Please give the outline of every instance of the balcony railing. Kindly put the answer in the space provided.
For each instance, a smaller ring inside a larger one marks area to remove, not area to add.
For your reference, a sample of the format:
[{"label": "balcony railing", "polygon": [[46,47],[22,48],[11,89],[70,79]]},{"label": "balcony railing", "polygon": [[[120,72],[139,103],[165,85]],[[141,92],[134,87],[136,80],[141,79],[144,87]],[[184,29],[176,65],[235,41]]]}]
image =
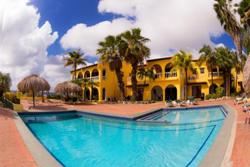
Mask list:
[{"label": "balcony railing", "polygon": [[165,74],[165,78],[172,78],[177,77],[177,72],[166,72]]},{"label": "balcony railing", "polygon": [[213,73],[213,77],[219,77],[223,76],[223,72],[216,72],[209,72],[209,78],[210,76],[211,78],[212,74]]},{"label": "balcony railing", "polygon": [[155,79],[162,78],[162,73],[157,73],[155,74],[154,75]]},{"label": "balcony railing", "polygon": [[90,77],[83,77],[86,79],[94,81],[99,81],[99,76],[94,76]]}]

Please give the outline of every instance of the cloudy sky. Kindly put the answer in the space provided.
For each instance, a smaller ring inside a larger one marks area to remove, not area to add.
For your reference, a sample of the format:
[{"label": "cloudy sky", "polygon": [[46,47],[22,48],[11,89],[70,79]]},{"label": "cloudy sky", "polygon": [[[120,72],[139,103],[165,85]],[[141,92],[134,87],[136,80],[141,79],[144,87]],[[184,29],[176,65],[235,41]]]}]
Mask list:
[{"label": "cloudy sky", "polygon": [[81,49],[85,53],[90,64],[99,59],[95,54],[98,42],[108,35],[115,35],[134,27],[141,27],[143,35],[151,39],[151,41],[148,45],[151,49],[151,58],[170,56],[174,54],[177,50],[182,49],[193,53],[197,58],[197,51],[205,44],[216,45],[223,44],[231,48],[233,47],[232,41],[224,32],[217,19],[213,7],[213,0],[156,0],[136,0],[34,0],[0,0],[0,71],[10,74],[13,80],[12,89],[16,89],[17,82],[27,75],[34,73],[38,74],[46,78],[53,87],[56,83],[70,79],[69,74],[70,68],[63,68],[63,57],[68,50],[75,49]]}]

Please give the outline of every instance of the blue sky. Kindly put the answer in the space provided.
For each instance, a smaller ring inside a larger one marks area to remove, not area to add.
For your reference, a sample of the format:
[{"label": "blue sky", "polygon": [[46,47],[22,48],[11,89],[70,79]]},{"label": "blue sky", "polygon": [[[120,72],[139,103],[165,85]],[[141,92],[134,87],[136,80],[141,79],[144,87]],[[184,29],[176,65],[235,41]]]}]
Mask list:
[{"label": "blue sky", "polygon": [[[57,31],[59,33],[59,37],[56,42],[49,47],[48,50],[49,55],[56,55],[65,52],[60,45],[59,41],[63,34],[64,34],[74,25],[78,23],[84,23],[88,25],[88,26],[93,25],[99,22],[107,20],[111,20],[118,17],[117,15],[107,13],[103,14],[99,13],[97,9],[98,4],[99,0],[32,0],[31,3],[37,7],[41,17],[39,24],[42,25],[45,21],[49,21],[51,25],[53,30]],[[96,58],[88,55],[88,60],[92,61],[92,62],[96,60]]]},{"label": "blue sky", "polygon": [[[59,41],[64,34],[73,26],[79,23],[83,23],[89,26],[94,25],[98,23],[106,20],[110,21],[119,17],[120,16],[116,14],[106,13],[100,13],[97,8],[98,6],[99,0],[32,0],[31,3],[37,7],[41,17],[39,25],[43,25],[45,21],[49,21],[51,25],[53,30],[59,32],[59,37],[54,44],[52,44],[48,49],[49,55],[58,55],[66,51],[62,48]],[[228,35],[224,33],[224,34],[218,37],[211,37],[211,41],[215,44],[222,43],[228,47],[232,48],[234,47],[231,39]],[[96,57],[88,56],[88,59],[92,62],[96,60]]]},{"label": "blue sky", "polygon": [[222,43],[228,47],[233,48],[233,44],[230,37],[226,35],[217,18],[213,8],[214,0],[156,0],[136,0],[33,0],[0,0],[0,46],[1,50],[0,63],[0,71],[6,73],[10,73],[13,83],[12,89],[15,89],[17,83],[26,76],[32,74],[38,74],[45,78],[51,83],[52,87],[58,82],[62,82],[70,78],[70,67],[65,68],[64,65],[63,57],[68,50],[75,49],[81,49],[85,54],[89,63],[95,62],[99,57],[95,55],[98,48],[98,42],[102,41],[107,35],[116,35],[132,28],[138,27],[142,29],[142,34],[151,40],[147,45],[151,50],[151,54],[150,58],[155,58],[171,56],[181,49],[192,53],[195,59],[199,57],[198,50],[205,44],[214,45]]}]

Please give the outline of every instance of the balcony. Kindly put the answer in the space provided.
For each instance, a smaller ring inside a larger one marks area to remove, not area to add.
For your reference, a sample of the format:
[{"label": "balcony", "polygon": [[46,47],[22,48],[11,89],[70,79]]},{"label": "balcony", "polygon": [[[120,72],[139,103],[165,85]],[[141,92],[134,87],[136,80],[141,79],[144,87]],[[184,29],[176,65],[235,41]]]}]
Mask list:
[{"label": "balcony", "polygon": [[171,78],[177,78],[177,72],[175,71],[173,72],[165,72],[165,78],[168,78],[166,79]]},{"label": "balcony", "polygon": [[213,77],[214,79],[223,77],[223,72],[218,71],[218,72],[209,72],[208,76],[210,80],[212,77],[212,73],[213,73]]},{"label": "balcony", "polygon": [[98,82],[99,80],[99,76],[94,76],[90,77],[83,77],[86,79],[91,80],[95,82]]}]

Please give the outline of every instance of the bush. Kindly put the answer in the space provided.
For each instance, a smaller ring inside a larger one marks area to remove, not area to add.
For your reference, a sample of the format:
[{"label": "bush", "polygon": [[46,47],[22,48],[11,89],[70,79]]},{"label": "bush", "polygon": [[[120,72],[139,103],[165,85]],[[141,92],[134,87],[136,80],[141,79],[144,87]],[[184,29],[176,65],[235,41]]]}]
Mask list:
[{"label": "bush", "polygon": [[20,104],[20,98],[18,98],[16,93],[11,92],[7,92],[3,94],[5,95],[4,96],[5,98],[13,103],[18,104]]},{"label": "bush", "polygon": [[216,94],[217,98],[219,98],[223,96],[224,92],[224,88],[222,87],[217,87],[216,90]]},{"label": "bush", "polygon": [[62,98],[61,95],[55,94],[50,94],[52,93],[48,94],[47,98],[50,99],[61,99]]}]

